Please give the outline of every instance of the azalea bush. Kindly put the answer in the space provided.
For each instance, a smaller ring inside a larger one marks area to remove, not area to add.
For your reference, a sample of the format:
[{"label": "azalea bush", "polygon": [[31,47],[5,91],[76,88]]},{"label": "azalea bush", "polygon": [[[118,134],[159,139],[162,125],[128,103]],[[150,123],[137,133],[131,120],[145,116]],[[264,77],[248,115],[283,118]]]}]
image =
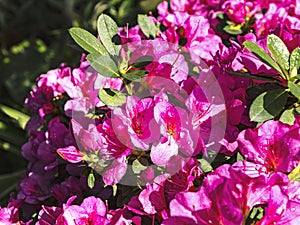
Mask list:
[{"label": "azalea bush", "polygon": [[83,49],[79,67],[71,68],[63,62],[59,67],[39,76],[36,84],[24,103],[32,115],[25,128],[30,134],[29,141],[22,146],[22,156],[28,161],[27,170],[19,184],[17,193],[12,193],[9,204],[0,208],[0,221],[4,224],[146,224],[233,224],[300,224],[300,82],[300,2],[294,1],[175,1],[158,4],[158,16],[140,14],[137,18],[138,25],[121,27],[108,15],[100,14],[96,21],[98,33],[97,37],[80,27],[69,28],[69,33],[76,44]]}]

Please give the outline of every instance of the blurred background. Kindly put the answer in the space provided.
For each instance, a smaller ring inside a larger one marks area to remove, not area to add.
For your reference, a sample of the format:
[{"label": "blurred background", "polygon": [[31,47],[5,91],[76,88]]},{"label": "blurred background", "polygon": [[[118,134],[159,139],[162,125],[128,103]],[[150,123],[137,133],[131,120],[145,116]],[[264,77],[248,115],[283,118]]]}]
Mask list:
[{"label": "blurred background", "polygon": [[87,0],[0,0],[0,42],[1,46],[0,63],[0,206],[6,205],[10,193],[14,191],[19,181],[20,175],[25,171],[27,164],[26,160],[21,157],[21,147],[28,139],[29,135],[23,129],[30,115],[24,107],[24,101],[30,91],[34,86],[37,77],[51,69],[56,69],[63,61],[72,67],[78,66],[82,51],[76,45],[70,37],[68,33],[68,28],[75,26],[81,27],[96,35],[96,21],[98,16],[102,13],[106,13],[115,19],[119,26],[125,26],[128,22],[130,27],[136,25],[137,14],[145,14],[151,11],[156,15],[156,7],[160,0],[146,0],[142,1],[134,0],[112,0],[110,1]]}]

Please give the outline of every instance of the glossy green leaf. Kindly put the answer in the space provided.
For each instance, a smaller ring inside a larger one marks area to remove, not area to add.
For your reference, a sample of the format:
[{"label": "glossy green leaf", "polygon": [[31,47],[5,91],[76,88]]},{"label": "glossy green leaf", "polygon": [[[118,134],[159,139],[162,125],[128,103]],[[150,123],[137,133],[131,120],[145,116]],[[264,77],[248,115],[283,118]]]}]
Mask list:
[{"label": "glossy green leaf", "polygon": [[210,172],[214,169],[213,168],[210,163],[206,160],[202,158],[203,159],[198,159],[198,160],[200,164],[201,169],[205,172]]},{"label": "glossy green leaf", "polygon": [[249,41],[246,41],[242,44],[250,51],[263,62],[269,66],[273,68],[283,77],[282,72],[280,68],[277,63],[273,60],[271,56],[270,56],[260,47],[254,43]]},{"label": "glossy green leaf", "polygon": [[297,98],[298,98],[299,101],[300,99],[300,85],[298,84],[296,84],[290,81],[288,81],[288,86],[290,90],[291,93]]},{"label": "glossy green leaf", "polygon": [[256,80],[260,80],[272,82],[277,82],[277,80],[272,77],[263,76],[259,75],[253,75],[249,73],[244,73],[240,72],[230,71],[226,70],[226,72],[233,75],[240,76]]},{"label": "glossy green leaf", "polygon": [[0,110],[1,110],[5,113],[10,117],[18,121],[19,125],[24,129],[26,124],[30,118],[30,116],[22,112],[11,107],[10,107],[0,104]]},{"label": "glossy green leaf", "polygon": [[288,178],[291,180],[289,181],[299,181],[300,183],[300,162],[299,162],[295,169],[291,171],[289,175],[288,174]]},{"label": "glossy green leaf", "polygon": [[132,164],[132,169],[135,174],[139,174],[144,170],[147,168],[147,167],[143,165],[138,161],[140,160],[134,160]]},{"label": "glossy green leaf", "polygon": [[104,88],[99,90],[98,96],[101,101],[108,106],[115,106],[113,107],[119,106],[125,103],[126,101],[126,96],[122,93],[116,90],[107,88]]},{"label": "glossy green leaf", "polygon": [[295,120],[294,108],[290,108],[292,109],[288,109],[283,112],[279,120],[283,123],[290,125],[293,125]]},{"label": "glossy green leaf", "polygon": [[95,184],[95,177],[92,169],[90,173],[89,172],[87,183],[89,188],[92,189],[94,188]]},{"label": "glossy green leaf", "polygon": [[145,15],[139,14],[138,17],[138,23],[142,31],[148,39],[150,36],[155,37],[156,37],[158,30],[158,29],[155,24],[152,20],[152,19]]},{"label": "glossy green leaf", "polygon": [[114,61],[112,60],[108,54],[102,55],[95,53],[91,53],[93,54],[90,54],[86,57],[88,61],[89,61],[91,65],[97,72],[103,76],[108,77],[113,77],[111,78],[119,77],[118,68]]},{"label": "glossy green leaf", "polygon": [[286,71],[289,70],[289,60],[290,54],[288,49],[284,43],[280,38],[273,34],[272,34],[268,36],[267,42],[267,46],[270,52],[274,58],[278,63],[282,69]]},{"label": "glossy green leaf", "polygon": [[222,29],[227,33],[233,35],[238,35],[243,33],[242,28],[241,26],[227,25]]},{"label": "glossy green leaf", "polygon": [[130,65],[134,68],[141,68],[146,66],[153,62],[153,57],[151,56],[142,56],[140,57],[134,61],[132,65]]},{"label": "glossy green leaf", "polygon": [[243,161],[244,160],[244,156],[239,152],[237,154],[237,161]]},{"label": "glossy green leaf", "polygon": [[120,47],[114,44],[113,42],[113,38],[117,35],[119,31],[118,27],[116,23],[112,18],[107,15],[103,14],[102,14],[98,17],[97,24],[98,33],[103,44],[106,49],[110,54],[114,55],[118,55]]},{"label": "glossy green leaf", "polygon": [[267,91],[259,95],[253,102],[250,108],[250,117],[251,121],[259,122],[263,122],[267,120],[271,119],[278,115],[283,109],[285,105],[287,100],[288,94],[285,89],[277,89],[275,90]]},{"label": "glossy green leaf", "polygon": [[300,66],[300,48],[298,47],[294,49],[290,56],[290,72],[289,74],[291,78],[295,78],[297,76],[297,72]]},{"label": "glossy green leaf", "polygon": [[133,81],[140,81],[140,79],[144,76],[146,76],[149,72],[146,70],[137,70],[121,75],[128,80]]},{"label": "glossy green leaf", "polygon": [[105,48],[103,46],[97,38],[92,34],[85,30],[81,28],[75,27],[69,29],[69,32],[71,36],[75,41],[78,45],[88,52],[91,53],[105,54],[106,52]]}]

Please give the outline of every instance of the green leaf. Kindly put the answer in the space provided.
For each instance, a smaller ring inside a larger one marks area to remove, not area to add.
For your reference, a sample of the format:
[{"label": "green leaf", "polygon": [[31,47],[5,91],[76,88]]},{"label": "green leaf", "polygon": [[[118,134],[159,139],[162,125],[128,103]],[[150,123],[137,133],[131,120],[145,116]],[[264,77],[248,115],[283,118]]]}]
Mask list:
[{"label": "green leaf", "polygon": [[233,75],[240,76],[252,79],[259,80],[267,81],[272,82],[277,82],[277,80],[272,77],[257,75],[253,75],[249,73],[244,73],[240,72],[230,71],[226,70],[226,72]]},{"label": "green leaf", "polygon": [[91,53],[93,54],[90,54],[86,57],[87,59],[90,63],[93,68],[103,76],[107,77],[111,77],[114,78],[119,77],[118,70],[118,68],[114,61],[112,60],[108,54],[102,55],[95,53]]},{"label": "green leaf", "polygon": [[17,171],[12,173],[2,174],[0,174],[0,199],[2,199],[6,196],[10,194],[17,186],[20,180],[21,176],[25,171],[26,170],[19,170],[21,171]]},{"label": "green leaf", "polygon": [[298,47],[294,49],[290,56],[290,72],[289,74],[291,78],[293,78],[297,76],[297,72],[300,66],[300,48]]},{"label": "green leaf", "polygon": [[298,69],[300,66],[300,48],[298,47],[294,49],[290,56],[290,67],[293,68],[294,68],[294,67]]},{"label": "green leaf", "polygon": [[157,34],[158,30],[158,29],[153,21],[149,17],[145,15],[139,14],[138,17],[138,23],[142,31],[148,39],[151,36],[155,38]]},{"label": "green leaf", "polygon": [[95,184],[95,177],[92,169],[88,176],[88,181],[87,179],[88,187],[91,189],[93,189]]},{"label": "green leaf", "polygon": [[299,162],[295,169],[291,171],[289,175],[288,174],[288,178],[289,178],[291,182],[294,181],[300,181],[300,162]]},{"label": "green leaf", "polygon": [[237,154],[237,161],[243,161],[244,159],[243,155],[239,152]]},{"label": "green leaf", "polygon": [[123,74],[122,76],[128,80],[133,81],[140,81],[140,79],[144,76],[146,76],[149,72],[146,70],[136,70],[134,71],[133,71],[129,73]]},{"label": "green leaf", "polygon": [[277,89],[275,90],[267,91],[259,95],[253,102],[250,108],[250,117],[251,121],[259,122],[263,122],[267,120],[271,119],[278,115],[283,109],[285,105],[287,100],[288,94],[285,89]]},{"label": "green leaf", "polygon": [[134,160],[132,164],[132,169],[135,174],[139,174],[144,170],[147,168],[147,167],[143,165],[138,161],[140,160]]},{"label": "green leaf", "polygon": [[288,81],[288,86],[290,90],[291,93],[299,100],[300,100],[300,85],[298,84],[296,84],[290,81]]},{"label": "green leaf", "polygon": [[98,33],[103,44],[106,49],[109,53],[113,55],[117,55],[119,54],[120,46],[116,46],[113,42],[113,38],[117,35],[118,35],[119,30],[117,25],[115,21],[110,17],[108,15],[102,14],[98,17],[97,25]]},{"label": "green leaf", "polygon": [[99,90],[98,96],[101,101],[108,106],[112,106],[114,107],[119,106],[125,103],[126,101],[126,96],[122,93],[116,90],[107,88],[104,88]]},{"label": "green leaf", "polygon": [[240,25],[227,25],[222,29],[227,33],[233,35],[238,35],[243,33],[242,28]]},{"label": "green leaf", "polygon": [[290,108],[292,109],[288,109],[283,112],[279,120],[283,123],[290,125],[293,125],[295,120],[294,108]]},{"label": "green leaf", "polygon": [[273,68],[283,77],[284,77],[280,68],[277,63],[273,60],[271,56],[270,56],[260,47],[254,43],[249,41],[246,41],[242,44],[258,58],[263,62],[269,66]]},{"label": "green leaf", "polygon": [[201,169],[205,172],[210,172],[214,169],[213,168],[208,161],[202,158],[203,159],[198,159],[198,160],[200,164]]},{"label": "green leaf", "polygon": [[90,53],[94,53],[105,54],[106,52],[105,48],[103,46],[97,38],[92,34],[85,30],[81,28],[75,27],[69,29],[69,32],[71,36],[79,46],[80,46],[85,50]]},{"label": "green leaf", "polygon": [[151,56],[142,56],[140,57],[134,61],[132,65],[131,64],[132,68],[141,68],[146,66],[153,62],[153,57]]},{"label": "green leaf", "polygon": [[217,13],[216,17],[218,18],[216,19],[223,20],[224,20],[225,17],[224,16],[225,14],[221,12],[220,12],[218,13]]},{"label": "green leaf", "polygon": [[24,129],[27,123],[30,118],[31,117],[27,115],[22,112],[7,106],[0,104],[0,110],[1,110],[10,117],[18,121],[19,125]]},{"label": "green leaf", "polygon": [[118,187],[116,184],[114,185],[112,185],[113,191],[113,196],[115,197],[117,195]]},{"label": "green leaf", "polygon": [[267,46],[269,50],[274,58],[278,63],[282,69],[286,72],[289,70],[289,60],[290,54],[288,49],[284,43],[280,38],[273,34],[272,34],[268,36],[267,42]]}]

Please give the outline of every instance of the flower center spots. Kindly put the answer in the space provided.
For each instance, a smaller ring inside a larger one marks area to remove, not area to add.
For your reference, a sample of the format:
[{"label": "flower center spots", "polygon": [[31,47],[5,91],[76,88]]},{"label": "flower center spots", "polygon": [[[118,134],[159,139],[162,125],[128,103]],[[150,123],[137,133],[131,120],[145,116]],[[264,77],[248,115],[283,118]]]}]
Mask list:
[{"label": "flower center spots", "polygon": [[136,113],[138,114],[134,117],[133,116],[132,123],[132,128],[137,135],[142,135],[143,133],[143,123],[145,119],[143,114],[142,116],[140,113]]},{"label": "flower center spots", "polygon": [[168,123],[166,124],[167,130],[168,135],[173,137],[175,140],[177,139],[179,135],[178,134],[177,127],[175,123]]},{"label": "flower center spots", "polygon": [[275,172],[278,166],[278,158],[275,153],[276,151],[274,143],[271,143],[270,140],[267,140],[267,143],[264,147],[263,145],[263,149],[266,153],[266,167],[268,168],[269,172]]}]

